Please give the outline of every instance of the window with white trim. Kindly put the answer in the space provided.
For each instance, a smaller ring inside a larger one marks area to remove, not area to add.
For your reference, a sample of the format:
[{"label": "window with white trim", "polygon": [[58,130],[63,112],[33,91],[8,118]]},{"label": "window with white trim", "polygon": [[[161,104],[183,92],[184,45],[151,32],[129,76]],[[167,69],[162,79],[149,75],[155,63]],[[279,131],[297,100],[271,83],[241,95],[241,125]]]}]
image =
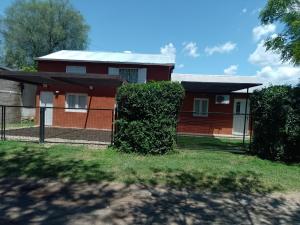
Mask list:
[{"label": "window with white trim", "polygon": [[119,75],[129,83],[138,83],[138,69],[136,68],[120,68],[119,71]]},{"label": "window with white trim", "polygon": [[82,74],[86,74],[86,67],[84,66],[66,66],[66,73],[71,73]]},{"label": "window with white trim", "polygon": [[77,94],[70,93],[66,94],[66,99],[65,103],[66,111],[69,112],[86,112],[87,110],[87,94]]},{"label": "window with white trim", "polygon": [[207,117],[208,115],[208,110],[209,100],[206,98],[196,98],[194,99],[193,116]]}]

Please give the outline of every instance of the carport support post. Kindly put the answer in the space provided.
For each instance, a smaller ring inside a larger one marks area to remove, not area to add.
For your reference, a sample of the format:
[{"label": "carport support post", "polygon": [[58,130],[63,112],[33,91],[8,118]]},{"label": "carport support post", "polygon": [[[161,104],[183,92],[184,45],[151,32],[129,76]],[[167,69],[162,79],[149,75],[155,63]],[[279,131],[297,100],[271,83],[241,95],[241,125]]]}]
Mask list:
[{"label": "carport support post", "polygon": [[246,130],[247,114],[248,103],[249,93],[249,88],[247,88],[246,101],[245,110],[244,117],[244,121],[243,136],[243,145],[245,148],[245,140]]},{"label": "carport support post", "polygon": [[40,143],[44,143],[45,137],[45,107],[40,107],[40,130],[39,135],[40,133],[39,141]]}]

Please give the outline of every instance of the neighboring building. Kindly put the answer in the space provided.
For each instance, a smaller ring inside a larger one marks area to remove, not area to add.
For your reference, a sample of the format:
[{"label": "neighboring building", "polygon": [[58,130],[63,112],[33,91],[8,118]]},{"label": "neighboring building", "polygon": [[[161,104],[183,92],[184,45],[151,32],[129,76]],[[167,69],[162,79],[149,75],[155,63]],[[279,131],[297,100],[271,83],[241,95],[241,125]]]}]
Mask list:
[{"label": "neighboring building", "polygon": [[[186,91],[186,96],[183,103],[177,128],[179,133],[188,134],[215,135],[241,135],[250,131],[249,116],[244,114],[249,112],[248,94],[241,91],[259,85],[254,77],[238,76],[221,76],[186,74],[173,74],[176,59],[165,55],[122,53],[74,51],[59,51],[36,59],[38,67],[38,73],[0,74],[0,77],[8,79],[26,80],[30,83],[39,85],[36,94],[36,106],[46,106],[45,123],[49,126],[80,128],[89,128],[107,130],[112,130],[113,111],[116,103],[115,97],[117,89],[123,83],[145,83],[152,80],[156,81],[169,80],[181,82]],[[37,111],[37,120],[39,113]]]},{"label": "neighboring building", "polygon": [[[29,119],[35,117],[35,104],[36,86],[34,85],[21,82],[17,82],[1,79],[0,82],[0,105],[13,106],[27,106],[25,107],[21,107],[17,108],[7,107],[6,118],[7,123],[19,122],[22,119]],[[13,72],[14,70],[0,65],[0,71],[8,71]]]},{"label": "neighboring building", "polygon": [[[8,80],[0,79],[0,105],[21,105],[21,99],[22,101],[21,94],[21,86],[19,82],[10,81]],[[6,119],[7,123],[12,123],[19,122],[21,119],[21,108],[15,109],[17,108],[7,108],[6,111]],[[11,69],[3,66],[0,66],[0,71],[11,71]],[[1,112],[0,110],[0,114],[1,116]]]}]

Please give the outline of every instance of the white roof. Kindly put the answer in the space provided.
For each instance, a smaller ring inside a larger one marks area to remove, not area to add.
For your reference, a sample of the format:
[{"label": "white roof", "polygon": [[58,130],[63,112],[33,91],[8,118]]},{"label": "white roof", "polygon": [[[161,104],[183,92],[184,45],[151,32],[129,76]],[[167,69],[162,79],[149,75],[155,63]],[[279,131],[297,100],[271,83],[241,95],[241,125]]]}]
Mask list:
[{"label": "white roof", "polygon": [[[247,76],[227,75],[214,75],[194,74],[179,74],[173,73],[171,77],[172,82],[173,81],[182,82],[201,82],[222,83],[243,83],[258,84],[260,83],[257,77],[258,76]],[[252,87],[254,88],[249,88],[249,93],[251,93],[255,90],[259,88],[260,87]],[[235,91],[233,92],[240,93],[244,93],[248,91],[244,88],[243,90]]]},{"label": "white roof", "polygon": [[128,64],[136,64],[157,65],[175,65],[175,57],[167,55],[157,54],[141,54],[126,52],[121,53],[117,52],[101,52],[83,51],[63,50],[61,51],[55,52],[48,55],[37,58],[37,60],[42,60],[65,61],[69,61],[92,62],[102,62]]},{"label": "white roof", "polygon": [[228,83],[251,83],[255,84],[259,83],[257,77],[255,76],[246,76],[226,75],[214,75],[194,74],[179,74],[173,73],[171,77],[172,82],[173,81],[184,82],[205,82]]}]

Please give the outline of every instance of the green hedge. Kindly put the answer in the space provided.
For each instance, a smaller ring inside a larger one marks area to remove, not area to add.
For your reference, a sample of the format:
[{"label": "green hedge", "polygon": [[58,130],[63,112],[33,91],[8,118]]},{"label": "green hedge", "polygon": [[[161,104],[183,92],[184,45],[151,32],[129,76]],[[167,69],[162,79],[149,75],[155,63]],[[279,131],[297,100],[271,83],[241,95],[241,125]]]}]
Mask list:
[{"label": "green hedge", "polygon": [[184,90],[181,84],[167,81],[162,81],[160,82],[152,82],[145,84],[126,84],[120,87],[117,94],[117,111],[116,132],[114,140],[114,145],[119,149],[126,152],[136,152],[144,154],[163,154],[173,149],[175,144],[176,136],[176,129],[177,119],[182,101],[184,97]]},{"label": "green hedge", "polygon": [[251,150],[253,153],[265,158],[273,160],[290,161],[300,161],[300,95],[299,86],[294,88],[287,86],[272,86],[255,92],[254,93],[251,98],[251,104],[253,124],[253,141],[251,146]]}]

